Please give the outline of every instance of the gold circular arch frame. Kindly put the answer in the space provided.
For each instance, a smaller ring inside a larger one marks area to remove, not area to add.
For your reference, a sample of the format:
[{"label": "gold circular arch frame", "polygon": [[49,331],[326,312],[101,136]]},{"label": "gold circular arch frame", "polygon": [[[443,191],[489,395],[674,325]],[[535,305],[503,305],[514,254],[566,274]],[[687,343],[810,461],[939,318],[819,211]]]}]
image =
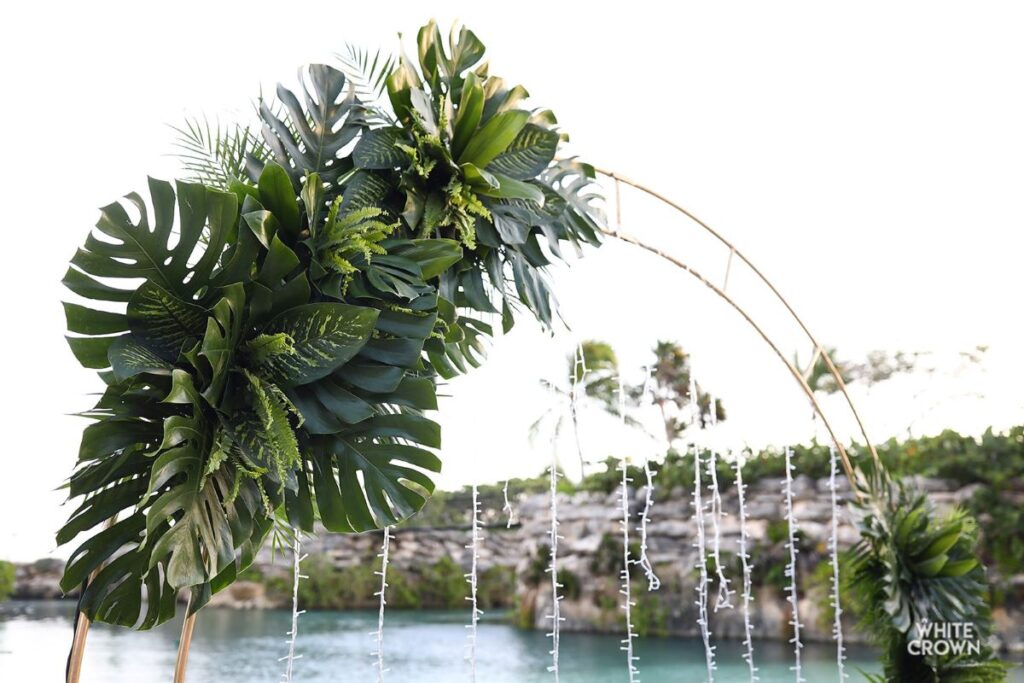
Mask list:
[{"label": "gold circular arch frame", "polygon": [[[613,180],[615,195],[616,228],[603,228],[604,234],[640,248],[665,260],[693,276],[733,308],[757,333],[784,365],[797,382],[825,427],[840,456],[844,471],[856,495],[860,495],[854,469],[845,446],[840,439],[807,381],[807,377],[784,355],[779,346],[749,312],[725,292],[734,259],[738,259],[784,308],[813,347],[813,355],[808,368],[813,368],[820,358],[823,362],[845,401],[877,469],[883,471],[879,457],[862,419],[832,358],[780,291],[749,258],[719,232],[681,205],[662,194],[624,175],[598,167],[593,167],[596,174]],[[621,231],[622,219],[621,185],[627,185],[661,202],[686,218],[728,249],[724,284],[720,287],[693,267],[659,248]]]}]

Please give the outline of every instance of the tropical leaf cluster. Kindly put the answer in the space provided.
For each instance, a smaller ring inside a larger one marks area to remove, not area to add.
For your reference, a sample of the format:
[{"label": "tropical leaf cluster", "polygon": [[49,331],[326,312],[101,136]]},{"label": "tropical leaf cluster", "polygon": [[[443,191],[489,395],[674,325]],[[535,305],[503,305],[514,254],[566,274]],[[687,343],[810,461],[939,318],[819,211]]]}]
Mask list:
[{"label": "tropical leaf cluster", "polygon": [[432,23],[419,32],[419,62],[373,58],[350,52],[352,63],[386,71],[387,102],[362,101],[374,88],[357,86],[340,68],[316,64],[301,70],[298,91],[279,86],[274,100],[258,103],[258,136],[245,127],[224,132],[192,123],[181,130],[189,181],[150,180],[146,191],[105,207],[63,280],[77,300],[65,304],[71,349],[84,367],[97,370],[106,387],[91,411],[68,492],[80,504],[57,536],[61,544],[86,536],[70,557],[62,583],[65,590],[84,586],[80,608],[94,620],[147,628],[173,617],[177,592],[190,589],[195,611],[250,563],[277,523],[310,532],[317,521],[332,532],[358,532],[396,523],[418,511],[433,490],[432,474],[440,471],[440,429],[426,414],[437,408],[436,383],[479,364],[492,328],[482,317],[501,315],[506,331],[522,307],[550,326],[555,308],[544,268],[566,248],[596,243],[601,219],[589,166],[554,160],[562,137],[549,111],[524,109],[526,91],[487,74],[483,45],[469,29],[455,30],[447,43]]},{"label": "tropical leaf cluster", "polygon": [[[977,556],[978,532],[975,520],[958,508],[940,516],[923,494],[867,465],[862,467],[864,475],[864,498],[854,504],[854,519],[862,540],[853,550],[851,586],[862,612],[861,623],[883,651],[884,680],[912,683],[986,683],[1005,680],[1006,667],[996,659],[987,642],[992,630],[985,570]],[[924,654],[909,647],[911,642],[926,636],[920,630],[924,624],[971,624],[982,651],[947,655]]]}]

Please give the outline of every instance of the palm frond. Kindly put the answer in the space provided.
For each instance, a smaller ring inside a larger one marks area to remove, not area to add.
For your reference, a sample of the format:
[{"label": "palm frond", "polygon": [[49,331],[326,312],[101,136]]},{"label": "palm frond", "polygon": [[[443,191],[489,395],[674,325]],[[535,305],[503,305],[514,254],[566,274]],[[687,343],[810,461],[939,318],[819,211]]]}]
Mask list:
[{"label": "palm frond", "polygon": [[384,125],[395,125],[397,121],[387,106],[386,90],[388,77],[394,70],[397,64],[397,57],[382,50],[371,51],[363,47],[346,42],[345,50],[336,54],[342,70],[354,86],[356,95],[363,105],[368,122]]},{"label": "palm frond", "polygon": [[347,42],[344,52],[335,53],[342,65],[342,69],[355,85],[357,94],[362,99],[379,99],[385,92],[387,78],[394,69],[397,63],[395,56],[378,49],[371,53],[368,49]]},{"label": "palm frond", "polygon": [[265,143],[246,126],[221,124],[219,121],[212,125],[207,118],[187,118],[182,126],[171,126],[178,136],[173,144],[177,149],[176,155],[181,161],[183,168],[188,175],[187,179],[220,189],[228,189],[233,181],[246,179],[245,160],[248,155],[262,159],[267,158],[268,152]]}]

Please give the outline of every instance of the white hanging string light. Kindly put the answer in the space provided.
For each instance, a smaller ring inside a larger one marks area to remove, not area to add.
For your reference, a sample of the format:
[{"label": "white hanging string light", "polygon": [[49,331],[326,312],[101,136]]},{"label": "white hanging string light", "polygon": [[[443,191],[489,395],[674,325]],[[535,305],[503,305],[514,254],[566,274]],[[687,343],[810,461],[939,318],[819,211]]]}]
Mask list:
[{"label": "white hanging string light", "polygon": [[656,591],[660,589],[661,582],[654,570],[648,555],[648,545],[647,540],[650,512],[654,503],[654,496],[653,473],[649,460],[645,459],[643,467],[646,481],[645,492],[645,503],[641,513],[639,529],[640,533],[640,558],[639,563],[647,578],[649,591]]},{"label": "white hanging string light", "polygon": [[306,611],[298,609],[299,580],[307,577],[301,574],[300,563],[308,556],[301,553],[300,531],[293,526],[292,530],[293,538],[293,580],[291,626],[288,632],[288,653],[277,661],[286,661],[286,666],[283,678],[284,683],[291,683],[293,679],[294,667],[294,662],[303,656],[295,654],[298,630],[298,617]]},{"label": "white hanging string light", "polygon": [[478,487],[474,483],[472,490],[471,543],[465,547],[471,551],[471,571],[465,576],[470,587],[470,596],[466,599],[471,602],[471,622],[467,627],[469,631],[467,660],[470,664],[471,674],[471,681],[476,682],[476,661],[477,629],[479,618],[483,613],[478,607],[478,571],[479,551],[482,540],[482,531]]},{"label": "white hanging string light", "polygon": [[632,601],[630,579],[630,566],[633,562],[630,557],[629,544],[629,516],[628,485],[631,481],[628,476],[628,464],[624,458],[620,463],[620,468],[622,473],[621,490],[622,517],[620,521],[622,529],[623,553],[623,568],[621,573],[622,585],[620,592],[623,596],[622,608],[625,615],[625,636],[621,642],[621,649],[626,653],[628,678],[629,683],[639,683],[639,672],[636,665],[638,657],[634,655],[634,641],[636,637],[632,621],[632,607],[636,604]]},{"label": "white hanging string light", "polygon": [[[622,533],[623,551],[622,587],[620,591],[623,596],[622,608],[625,616],[625,637],[622,641],[621,649],[626,653],[628,678],[628,683],[639,683],[639,672],[636,665],[638,658],[634,654],[634,641],[636,637],[632,622],[632,609],[634,605],[631,595],[630,572],[630,565],[634,562],[631,558],[629,544],[629,491],[628,486],[631,481],[628,475],[627,459],[623,458],[619,461],[622,475],[621,484],[621,498],[622,517],[620,521]],[[619,379],[619,407],[621,423],[625,427],[625,392],[622,379],[620,374]]]},{"label": "white hanging string light", "polygon": [[792,463],[792,449],[787,448],[785,452],[785,479],[783,485],[783,489],[785,500],[788,535],[787,545],[789,553],[789,560],[784,575],[790,580],[786,589],[789,594],[792,616],[790,622],[793,629],[793,636],[790,641],[794,646],[794,664],[791,668],[795,674],[795,683],[805,683],[802,676],[801,655],[802,646],[801,637],[801,624],[799,616],[798,580],[797,571],[797,555],[799,551],[797,541],[798,526],[793,510],[793,479],[792,474],[796,467]]},{"label": "white hanging string light", "polygon": [[[694,517],[697,529],[695,546],[698,553],[697,568],[699,572],[697,591],[698,620],[705,652],[707,683],[713,683],[716,666],[715,659],[715,647],[711,643],[711,634],[708,613],[708,580],[707,553],[704,518],[704,503],[702,497],[701,470],[702,460],[699,446],[695,443],[691,443],[694,459],[694,484],[693,495]],[[691,374],[690,391],[692,414],[690,425],[692,428],[700,424],[700,410],[697,399],[697,385]]]},{"label": "white hanging string light", "polygon": [[378,555],[381,561],[381,569],[374,573],[380,577],[380,589],[375,594],[379,601],[377,630],[370,635],[375,637],[376,643],[376,651],[372,654],[376,657],[377,683],[383,683],[385,671],[383,641],[387,582],[387,571],[389,563],[389,554],[390,542],[392,538],[391,527],[384,527],[381,551]]},{"label": "white hanging string light", "polygon": [[747,537],[746,485],[741,475],[745,457],[741,454],[736,456],[735,465],[735,474],[738,499],[740,528],[739,545],[739,555],[742,571],[742,588],[741,601],[744,625],[744,646],[745,650],[743,657],[748,666],[750,683],[754,683],[759,680],[757,673],[758,669],[754,664],[751,615],[750,604],[753,601],[751,571],[753,567],[749,562],[750,556],[748,552]]},{"label": "white hanging string light", "polygon": [[560,537],[558,531],[557,506],[557,483],[558,479],[557,458],[553,456],[550,468],[550,516],[551,522],[549,534],[550,554],[548,572],[550,574],[552,607],[551,612],[548,616],[552,623],[551,630],[547,635],[552,640],[550,654],[553,660],[547,670],[554,674],[554,681],[559,682],[559,652],[560,626],[563,619],[560,614],[560,602],[562,598],[559,592],[561,585],[558,580],[557,565],[558,542]]},{"label": "white hanging string light", "polygon": [[[559,681],[560,626],[564,619],[560,614],[560,602],[562,598],[559,591],[562,586],[558,580],[557,556],[559,540],[557,510],[557,484],[558,478],[557,451],[553,450],[550,471],[550,512],[551,524],[549,533],[550,555],[548,571],[551,579],[551,590],[552,608],[548,618],[552,621],[551,630],[547,635],[552,639],[551,654],[552,662],[548,669],[554,676],[555,683]],[[569,399],[576,447],[580,462],[581,476],[585,474],[584,461],[579,431],[578,410],[578,388],[587,372],[582,343],[578,343],[576,348],[571,379]]]},{"label": "white hanging string light", "polygon": [[[646,483],[645,488],[645,500],[643,509],[640,516],[640,524],[638,529],[640,533],[640,554],[639,563],[647,578],[649,591],[658,591],[661,583],[654,570],[648,555],[648,545],[647,541],[650,512],[654,503],[654,486],[653,479],[654,471],[651,466],[650,459],[645,457],[643,465]],[[645,366],[645,376],[641,394],[641,403],[645,403],[649,395],[652,372],[651,368]]]},{"label": "white hanging string light", "polygon": [[830,560],[832,567],[832,577],[831,594],[834,611],[833,634],[837,648],[837,666],[840,683],[846,679],[848,675],[845,670],[845,662],[846,658],[841,618],[843,612],[841,607],[840,594],[840,576],[838,543],[839,509],[837,481],[838,466],[835,448],[830,447],[830,472],[829,485],[832,509],[830,538],[829,542]]},{"label": "white hanging string light", "polygon": [[514,523],[515,517],[515,511],[511,503],[509,496],[509,480],[505,480],[503,488],[503,495],[504,503],[502,511],[506,514],[506,528],[510,529]]},{"label": "white hanging string light", "polygon": [[[710,512],[712,528],[712,556],[714,561],[717,581],[717,593],[714,606],[714,611],[732,608],[731,597],[733,593],[729,588],[730,582],[726,576],[721,558],[721,520],[724,515],[717,473],[717,463],[718,455],[716,449],[711,447],[707,464],[710,483],[708,487],[711,494],[710,505]],[[715,397],[710,396],[710,424],[712,428],[717,426],[717,414]]]}]

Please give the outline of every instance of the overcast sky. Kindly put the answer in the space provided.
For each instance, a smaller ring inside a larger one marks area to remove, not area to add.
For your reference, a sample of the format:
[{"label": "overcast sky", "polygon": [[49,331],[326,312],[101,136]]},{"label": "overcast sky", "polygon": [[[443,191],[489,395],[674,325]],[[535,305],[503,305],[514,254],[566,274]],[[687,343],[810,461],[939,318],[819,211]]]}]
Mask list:
[{"label": "overcast sky", "polygon": [[[283,3],[181,2],[26,4],[6,10],[0,49],[6,105],[0,114],[4,139],[2,286],[4,310],[2,411],[6,475],[0,478],[0,557],[23,560],[54,554],[53,533],[70,511],[55,490],[74,465],[82,421],[65,415],[89,406],[100,380],[78,366],[63,341],[60,277],[104,203],[144,186],[146,174],[172,179],[178,172],[169,126],[197,113],[229,121],[249,117],[252,98],[281,80],[293,86],[299,64],[331,60],[346,42],[395,49],[397,31],[412,35],[432,14],[444,25],[461,18],[487,43],[493,72],[529,87],[534,105],[554,108],[576,154],[641,181],[684,204],[735,242],[776,284],[823,342],[854,358],[874,349],[932,351],[942,373],[854,392],[874,439],[952,426],[972,433],[1021,421],[1021,262],[1024,176],[1023,16],[1019,3],[870,2],[626,3],[616,12],[594,2],[305,3],[300,11]],[[779,444],[808,438],[812,430],[807,402],[784,368],[741,319],[689,276],[629,247],[611,243],[554,274],[568,329],[551,337],[525,319],[510,336],[495,341],[487,367],[444,387],[444,486],[537,474],[552,455],[547,443],[530,446],[526,427],[551,405],[537,381],[562,377],[565,357],[581,338],[611,341],[635,380],[657,338],[678,340],[693,353],[700,378],[724,399],[731,413],[722,438],[735,445]],[[661,245],[721,283],[727,257],[683,220],[636,193],[623,192],[623,228]],[[659,446],[592,413],[583,414],[583,448],[588,458],[654,454]],[[809,348],[750,278],[734,268],[728,290],[758,315],[788,356]],[[957,351],[988,344],[985,365],[957,373]],[[827,401],[844,439],[854,435],[840,405]],[[558,444],[570,464],[573,448]]]}]

